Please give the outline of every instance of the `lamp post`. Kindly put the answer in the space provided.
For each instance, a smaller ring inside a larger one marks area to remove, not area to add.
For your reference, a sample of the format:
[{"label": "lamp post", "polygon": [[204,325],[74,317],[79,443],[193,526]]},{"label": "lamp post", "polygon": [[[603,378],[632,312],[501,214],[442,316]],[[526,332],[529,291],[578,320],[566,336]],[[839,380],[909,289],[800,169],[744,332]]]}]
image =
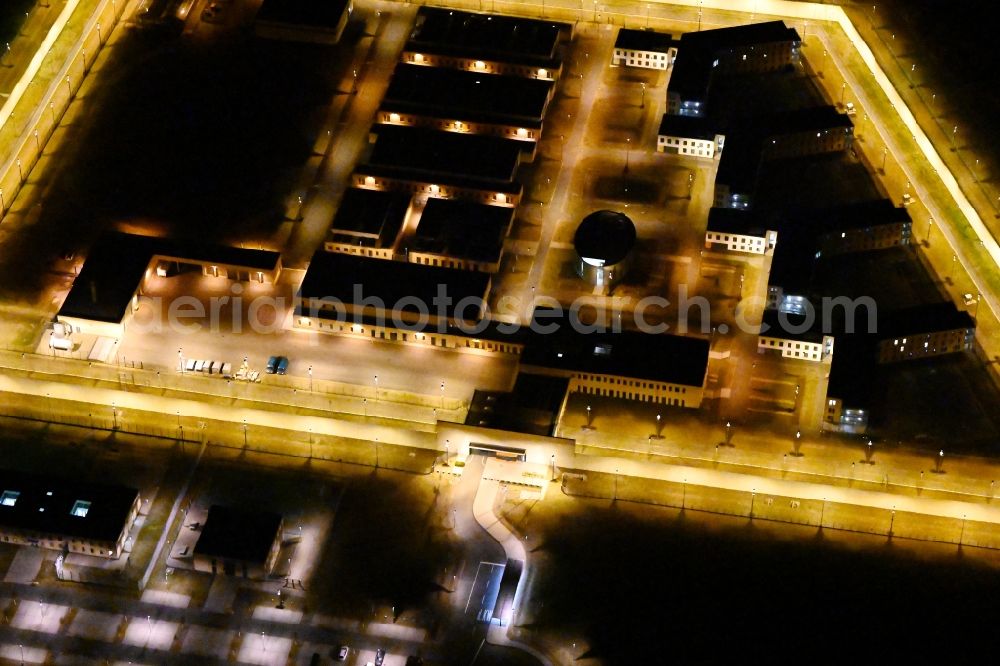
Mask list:
[{"label": "lamp post", "polygon": [[800,451],[801,443],[801,431],[796,431],[795,436],[793,442],[793,450],[792,454],[796,457],[801,457],[802,455]]},{"label": "lamp post", "polygon": [[728,447],[731,441],[732,435],[732,429],[731,422],[727,420],[725,428],[725,443]]},{"label": "lamp post", "polygon": [[624,168],[623,173],[627,174],[629,170],[630,154],[630,137],[626,137],[626,159]]},{"label": "lamp post", "polygon": [[376,373],[374,376],[375,399],[377,402],[379,397],[378,390],[378,376]]},{"label": "lamp post", "polygon": [[589,429],[592,425],[592,410],[591,405],[586,405],[586,424]]},{"label": "lamp post", "polygon": [[117,413],[116,404],[113,402],[111,403],[113,415],[113,430],[117,430],[118,428]]},{"label": "lamp post", "polygon": [[943,449],[941,449],[936,459],[935,466],[936,464],[935,470],[938,474],[943,473],[943,469],[942,469],[944,453]]},{"label": "lamp post", "polygon": [[244,439],[244,449],[248,449],[248,425],[246,419],[243,419],[242,427],[243,431]]},{"label": "lamp post", "polygon": [[870,465],[874,464],[872,459],[873,455],[873,441],[870,439],[868,439],[867,444],[865,450],[866,463]]},{"label": "lamp post", "polygon": [[883,147],[883,156],[881,165],[880,170],[883,174],[885,173],[887,154],[887,147]]},{"label": "lamp post", "polygon": [[644,108],[644,102],[646,90],[646,85],[643,81],[643,83],[641,83],[641,101],[640,108]]},{"label": "lamp post", "polygon": [[441,381],[440,385],[441,401],[441,408],[444,409],[444,400],[445,386],[445,382]]},{"label": "lamp post", "polygon": [[929,243],[929,241],[934,222],[933,218],[928,218],[928,226],[926,238],[925,240]]},{"label": "lamp post", "polygon": [[374,437],[375,457],[375,462],[376,470],[379,466],[379,439]]},{"label": "lamp post", "polygon": [[953,130],[951,138],[951,142],[952,146],[951,150],[954,151],[957,149],[955,144],[958,127],[956,124],[953,128]]},{"label": "lamp post", "polygon": [[445,457],[444,461],[445,465],[449,465],[450,455],[450,440],[446,439],[445,448]]},{"label": "lamp post", "polygon": [[181,374],[185,374],[185,367],[184,360],[182,352],[182,348],[178,348],[178,353],[179,365]]},{"label": "lamp post", "polygon": [[311,364],[308,368],[308,372],[309,382],[310,392],[313,392],[313,368]]}]

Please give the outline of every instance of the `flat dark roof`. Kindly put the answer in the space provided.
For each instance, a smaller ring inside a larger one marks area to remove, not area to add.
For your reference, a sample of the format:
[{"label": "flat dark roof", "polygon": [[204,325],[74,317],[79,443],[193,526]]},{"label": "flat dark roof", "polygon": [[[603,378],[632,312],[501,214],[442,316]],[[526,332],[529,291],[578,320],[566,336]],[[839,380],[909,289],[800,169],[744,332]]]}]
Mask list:
[{"label": "flat dark roof", "polygon": [[777,243],[773,253],[769,278],[769,285],[781,286],[786,293],[801,295],[803,291],[810,289],[818,260],[817,253],[818,240],[813,230],[806,228],[787,227],[779,232]]},{"label": "flat dark roof", "polygon": [[523,142],[493,136],[462,133],[423,128],[391,125],[375,125],[372,129],[375,142],[367,162],[372,165],[410,170],[425,173],[431,176],[438,174],[460,175],[473,178],[512,182],[522,153]]},{"label": "flat dark roof", "polygon": [[754,211],[720,207],[712,207],[709,212],[706,230],[720,233],[763,237],[768,228]]},{"label": "flat dark roof", "polygon": [[[911,224],[911,217],[905,207],[897,206],[889,199],[877,199],[848,204],[814,211],[804,211],[790,215],[791,218],[798,216],[803,222],[810,221],[816,230],[828,232],[855,229],[862,229],[893,224]],[[793,218],[791,224],[796,222]]]},{"label": "flat dark roof", "polygon": [[781,20],[739,26],[685,33],[681,36],[678,46],[678,53],[674,63],[668,90],[679,94],[686,99],[698,99],[707,94],[714,68],[713,63],[718,56],[733,49],[754,45],[789,41],[794,43],[800,41],[797,32],[792,28],[788,28]]},{"label": "flat dark roof", "polygon": [[487,205],[464,200],[431,198],[427,202],[418,223],[411,250],[419,252],[431,252],[459,258],[492,262],[498,261],[503,247],[503,242],[510,229],[514,214],[514,208]]},{"label": "flat dark roof", "polygon": [[666,136],[675,136],[711,140],[719,133],[711,120],[705,117],[683,116],[664,113],[661,119],[658,134]]},{"label": "flat dark roof", "polygon": [[[0,473],[0,491],[4,498],[0,503],[0,526],[24,533],[42,533],[59,535],[70,539],[115,542],[122,533],[132,507],[139,493],[136,489],[120,485],[89,483],[67,478],[2,469]],[[85,516],[78,516],[71,513],[78,501],[88,503]]]},{"label": "flat dark roof", "polygon": [[762,142],[760,136],[755,136],[743,131],[734,131],[727,134],[724,148],[720,157],[716,177],[716,183],[721,183],[729,186],[732,193],[751,193],[755,190],[759,175],[762,158]]},{"label": "flat dark roof", "polygon": [[513,390],[509,392],[492,392],[476,390],[467,413],[465,425],[493,428],[548,437],[552,437],[558,421],[558,414],[568,389],[570,378],[536,374],[519,373]]},{"label": "flat dark roof", "polygon": [[350,0],[263,0],[255,20],[260,21],[292,25],[301,25],[328,28],[336,28],[348,6]]},{"label": "flat dark roof", "polygon": [[194,549],[195,555],[260,564],[265,563],[281,527],[282,519],[280,515],[264,511],[244,510],[213,504],[209,509],[206,520]]},{"label": "flat dark roof", "polygon": [[280,264],[280,253],[209,244],[196,240],[170,239],[117,232],[110,232],[101,236],[89,252],[84,264],[59,312],[59,316],[70,317],[113,323],[119,323],[127,312],[131,301],[153,257],[158,255],[196,262],[244,267],[253,270],[273,270]]},{"label": "flat dark roof", "polygon": [[[536,330],[527,332],[521,364],[559,370],[599,374],[701,387],[704,383],[708,362],[709,342],[705,339],[665,334],[648,334],[635,331],[599,333],[577,332],[572,326],[568,315],[557,316],[549,310],[535,310]],[[546,334],[541,332],[537,327],[558,324],[556,332]]]},{"label": "flat dark roof", "polygon": [[842,400],[845,408],[857,408],[868,409],[872,396],[874,384],[873,380],[877,369],[875,359],[875,340],[871,336],[863,334],[845,335],[837,335],[831,365],[827,391],[828,396]]},{"label": "flat dark roof", "polygon": [[568,25],[541,20],[490,14],[482,14],[426,6],[420,8],[406,48],[413,50],[433,46],[448,47],[471,58],[502,60],[507,57],[553,58],[562,33],[571,29]]},{"label": "flat dark roof", "polygon": [[883,225],[909,223],[911,219],[907,210],[895,205],[890,199],[878,199],[822,208],[794,209],[764,213],[758,209],[744,210],[714,207],[709,211],[707,230],[728,233],[761,236],[768,229],[777,231],[779,246],[782,241],[782,234],[795,232],[804,228],[818,234],[855,229],[864,229]]},{"label": "flat dark roof", "polygon": [[952,301],[921,305],[887,312],[880,312],[878,334],[881,340],[891,337],[924,334],[957,329],[975,329],[975,321],[966,311],[958,309]]},{"label": "flat dark roof", "polygon": [[373,247],[388,247],[392,245],[404,221],[412,196],[406,192],[377,190],[358,188],[348,188],[344,193],[331,227],[334,237],[342,236],[345,242],[354,242]]},{"label": "flat dark roof", "polygon": [[820,327],[822,323],[819,316],[811,317],[790,313],[783,313],[776,310],[765,310],[762,319],[762,326],[760,335],[764,336],[782,338],[818,343],[823,341],[824,334]]},{"label": "flat dark roof", "polygon": [[729,185],[734,192],[746,192],[755,187],[768,144],[773,141],[780,141],[782,136],[801,132],[845,129],[853,126],[848,115],[840,113],[833,106],[820,106],[794,110],[760,117],[748,117],[726,133],[726,144],[721,156],[717,174],[717,181]]},{"label": "flat dark roof", "polygon": [[614,47],[623,49],[666,53],[675,44],[671,35],[647,29],[643,30],[622,28],[618,32]]},{"label": "flat dark roof", "polygon": [[[443,309],[448,318],[455,316],[457,305],[466,298],[481,303],[486,295],[491,276],[479,272],[422,265],[398,261],[375,259],[338,253],[317,252],[312,258],[299,292],[303,299],[334,298],[345,304],[355,304],[355,286],[359,284],[362,298],[379,298],[386,308],[385,319],[391,318],[393,306],[401,302],[405,305],[415,300],[423,304],[434,315],[438,309],[434,302],[441,286],[450,301]],[[482,308],[470,306],[464,309],[463,315],[477,319]],[[411,305],[407,310],[415,311]]]},{"label": "flat dark roof", "polygon": [[498,192],[512,195],[520,195],[523,189],[520,183],[516,181],[503,181],[478,178],[463,174],[445,173],[432,174],[425,171],[395,167],[366,164],[359,164],[357,168],[357,173],[384,178],[395,179],[406,182],[421,182],[487,192]]},{"label": "flat dark roof", "polygon": [[798,132],[853,127],[853,123],[847,114],[839,112],[833,105],[822,105],[791,110],[760,117],[747,119],[747,125],[757,131],[762,137],[777,136]]},{"label": "flat dark roof", "polygon": [[469,114],[475,114],[486,122],[504,123],[514,125],[530,122],[540,122],[544,115],[552,86],[551,81],[493,74],[486,74],[446,68],[404,64],[398,64],[384,97],[382,109],[395,110],[440,118],[466,120]]}]

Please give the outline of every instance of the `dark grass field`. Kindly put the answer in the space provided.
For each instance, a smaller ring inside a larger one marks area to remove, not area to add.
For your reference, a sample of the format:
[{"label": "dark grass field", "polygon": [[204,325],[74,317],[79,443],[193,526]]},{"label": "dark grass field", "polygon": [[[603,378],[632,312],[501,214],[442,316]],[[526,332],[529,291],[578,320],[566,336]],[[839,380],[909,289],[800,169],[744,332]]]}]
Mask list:
[{"label": "dark grass field", "polygon": [[888,545],[871,545],[860,550],[834,544],[819,536],[785,540],[736,520],[726,529],[709,529],[697,521],[664,511],[637,512],[626,504],[610,508],[592,503],[569,516],[532,516],[532,530],[546,532],[541,548],[551,560],[536,584],[533,597],[541,606],[536,627],[543,632],[583,631],[589,645],[577,657],[591,656],[606,664],[804,663],[827,663],[844,658],[854,663],[900,663],[904,658],[947,654],[951,663],[966,663],[976,649],[993,643],[992,633],[1000,616],[995,600],[1000,588],[1000,571],[950,555],[933,561],[913,556]]},{"label": "dark grass field", "polygon": [[241,33],[209,44],[183,38],[173,27],[153,26],[131,30],[108,54],[109,59],[100,74],[94,74],[81,113],[70,117],[56,168],[45,171],[44,194],[31,227],[7,240],[5,256],[0,258],[0,291],[12,298],[35,297],[47,280],[45,273],[63,243],[78,251],[86,249],[103,229],[122,224],[144,231],[214,242],[236,243],[268,238],[283,223],[285,198],[290,197],[333,95],[343,48],[262,40]]},{"label": "dark grass field", "polygon": [[25,17],[25,12],[29,11],[35,4],[35,0],[3,0],[0,4],[0,48],[5,48],[5,44],[14,38]]}]

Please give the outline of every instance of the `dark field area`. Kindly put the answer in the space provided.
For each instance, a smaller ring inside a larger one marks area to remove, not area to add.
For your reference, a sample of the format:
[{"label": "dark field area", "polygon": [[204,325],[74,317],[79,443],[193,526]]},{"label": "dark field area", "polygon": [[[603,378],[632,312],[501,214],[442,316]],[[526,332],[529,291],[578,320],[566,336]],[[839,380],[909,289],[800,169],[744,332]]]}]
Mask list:
[{"label": "dark field area", "polygon": [[439,582],[442,571],[457,558],[459,545],[453,539],[453,534],[443,522],[440,500],[431,487],[412,475],[373,470],[370,474],[353,478],[349,483],[339,505],[336,520],[318,568],[321,573],[314,582],[311,596],[323,611],[368,619],[373,605],[394,606],[397,614],[431,606],[432,596],[442,590]]},{"label": "dark field area", "polygon": [[25,12],[30,11],[35,4],[35,0],[3,0],[0,4],[0,48],[5,48],[6,43],[11,41],[15,36],[20,26],[25,18]]},{"label": "dark field area", "polygon": [[131,229],[231,243],[268,238],[283,221],[285,199],[295,190],[295,179],[311,151],[318,127],[334,93],[340,49],[262,40],[241,34],[208,44],[182,38],[173,27],[153,26],[131,31],[112,51],[103,72],[92,78],[83,113],[72,117],[58,156],[58,169],[46,171],[45,194],[32,229],[11,239],[0,267],[0,283],[13,298],[37,293],[52,258],[52,239],[61,238],[75,249],[85,249],[103,229],[125,222]]},{"label": "dark field area", "polygon": [[[964,0],[958,3],[947,0],[889,0],[877,5],[886,26],[906,32],[914,43],[922,45],[917,57],[931,68],[934,78],[944,85],[951,105],[966,123],[962,126],[968,142],[975,145],[976,149],[990,153],[995,163],[1000,157],[1000,132],[995,121],[1000,113],[1000,91],[995,84],[1000,66],[1000,54],[995,47],[996,18],[1000,9],[994,0]],[[872,3],[854,3],[867,11]]]},{"label": "dark field area", "polygon": [[544,542],[538,549],[548,561],[534,588],[535,609],[540,607],[534,627],[542,632],[583,631],[590,649],[579,648],[578,658],[593,657],[607,664],[790,663],[823,663],[842,657],[854,663],[896,663],[908,656],[950,655],[949,663],[966,663],[977,648],[991,644],[993,628],[1000,616],[994,600],[1000,589],[1000,571],[949,556],[925,561],[887,545],[871,545],[859,550],[827,542],[819,535],[787,542],[744,521],[726,521],[732,526],[722,529],[705,527],[705,515],[677,518],[675,512],[645,509],[641,517],[634,506],[590,503],[571,513],[554,516],[538,505],[531,517],[532,533],[545,532]]}]

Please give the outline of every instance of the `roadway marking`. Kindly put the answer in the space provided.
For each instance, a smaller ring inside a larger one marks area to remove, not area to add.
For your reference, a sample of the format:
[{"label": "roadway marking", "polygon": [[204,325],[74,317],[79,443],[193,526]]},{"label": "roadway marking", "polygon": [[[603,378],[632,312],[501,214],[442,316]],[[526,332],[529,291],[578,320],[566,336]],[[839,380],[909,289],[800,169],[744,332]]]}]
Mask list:
[{"label": "roadway marking", "polygon": [[[480,573],[484,565],[490,567],[489,575],[492,576],[494,568],[501,567],[505,567],[505,564],[496,563],[481,561],[477,568],[477,572],[475,577],[467,599],[467,604],[463,613],[468,614],[469,608],[473,594],[475,593]],[[487,589],[480,600],[480,607],[488,592],[488,583],[487,585]]]}]

